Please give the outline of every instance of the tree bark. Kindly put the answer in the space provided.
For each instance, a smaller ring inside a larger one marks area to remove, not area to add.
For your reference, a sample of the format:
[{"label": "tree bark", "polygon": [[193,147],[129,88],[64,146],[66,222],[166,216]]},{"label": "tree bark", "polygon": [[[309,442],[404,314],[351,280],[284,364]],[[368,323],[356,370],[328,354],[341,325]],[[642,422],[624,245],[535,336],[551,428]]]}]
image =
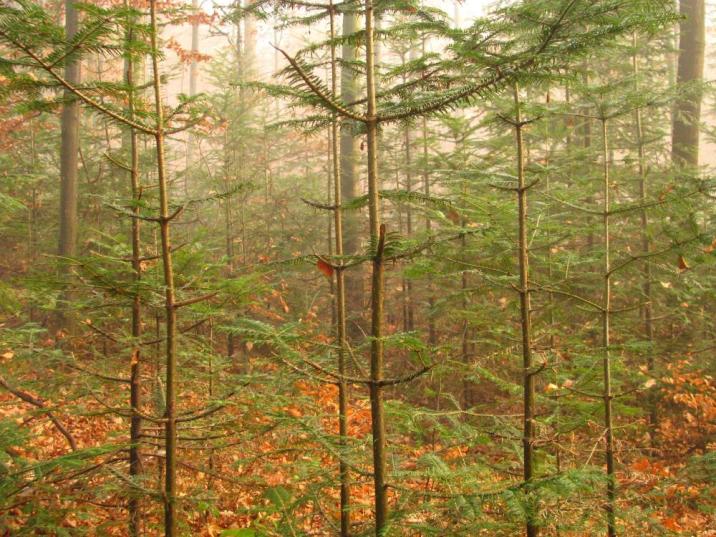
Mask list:
[{"label": "tree bark", "polygon": [[[680,14],[685,17],[680,24],[677,81],[678,85],[702,83],[703,79],[705,48],[705,0],[680,0]],[[701,114],[702,88],[698,87],[691,87],[675,102],[672,136],[672,161],[679,166],[695,167],[699,165],[699,137]]]},{"label": "tree bark", "polygon": [[[404,296],[404,312],[403,317],[404,331],[410,331],[414,330],[414,317],[413,286],[411,280],[403,276],[402,281],[402,288]],[[410,134],[410,125],[406,124],[404,131],[405,155],[405,183],[404,187],[407,193],[412,192],[413,186],[413,173],[412,140]],[[413,233],[412,210],[411,204],[409,202],[406,209],[406,236],[411,237]]]},{"label": "tree bark", "polygon": [[[134,282],[136,287],[132,302],[131,332],[134,344],[130,361],[130,408],[139,410],[141,403],[141,379],[140,375],[141,353],[138,343],[142,333],[142,313],[139,286],[141,278],[141,234],[139,212],[139,202],[141,198],[141,187],[139,171],[139,158],[137,132],[133,127],[128,127],[129,131],[130,179],[133,205],[132,210],[134,216],[131,223],[132,265]],[[129,475],[132,480],[136,480],[142,471],[140,448],[142,425],[141,417],[133,413],[130,422]],[[130,52],[125,61],[125,80],[128,90],[128,113],[130,120],[135,121],[135,74],[136,66]],[[128,504],[130,537],[138,537],[141,533],[141,506],[136,493],[132,490]],[[132,26],[127,33],[127,44],[131,45],[134,38]],[[130,20],[130,26],[135,22]]]},{"label": "tree bark", "polygon": [[[642,318],[644,325],[644,336],[648,344],[646,360],[648,373],[653,378],[655,374],[655,360],[653,346],[654,338],[652,292],[651,282],[652,278],[651,265],[649,258],[651,243],[648,230],[649,224],[647,209],[643,208],[641,212],[641,235],[642,251],[645,257],[642,269],[642,291],[644,303],[642,310]],[[648,179],[646,171],[643,125],[641,109],[637,108],[634,113],[635,131],[635,136],[637,147],[639,184],[640,190],[640,201],[643,206],[647,205],[648,185]],[[648,421],[648,431],[651,447],[655,448],[658,423],[657,407],[655,397],[651,392],[647,398]],[[634,53],[632,58],[635,81],[635,89],[639,91],[639,67],[637,51],[638,42],[635,34],[633,40]]]},{"label": "tree bark", "polygon": [[[251,14],[246,14],[244,21],[244,48],[243,52],[244,80],[249,80],[256,76],[256,53],[257,33],[256,18]],[[255,0],[248,0],[248,7],[251,7]]]},{"label": "tree bark", "polygon": [[[198,20],[194,18],[191,25],[191,50],[192,56],[189,68],[189,97],[195,96],[197,92],[198,70],[198,64],[197,57],[199,50],[199,25]],[[193,134],[190,131],[187,136],[186,168],[184,174],[184,194],[188,197],[189,185],[189,172],[194,160],[194,146],[195,142]],[[192,0],[192,16],[197,17],[200,9],[199,4],[199,0]]]},{"label": "tree bark", "polygon": [[[358,195],[357,165],[359,156],[358,142],[353,123],[344,119],[340,124],[340,174],[341,196],[344,203],[348,203]],[[356,59],[356,49],[353,43],[346,41],[342,46],[341,55],[342,59],[341,78],[341,100],[347,104],[357,101],[357,84],[355,72],[351,66]],[[362,304],[363,296],[363,279],[360,270],[345,271],[346,303],[347,311],[354,312],[358,316],[363,310]],[[355,255],[359,249],[360,219],[359,213],[355,211],[343,212],[343,240],[345,255]],[[358,18],[353,5],[342,8],[342,37],[347,38],[354,35],[358,28]],[[350,340],[357,340],[361,335],[359,319],[355,318],[347,324],[348,336]]]},{"label": "tree bark", "polygon": [[[520,319],[523,366],[523,472],[528,494],[532,493],[531,488],[535,471],[535,452],[534,447],[536,434],[535,419],[535,394],[532,347],[531,296],[529,278],[529,255],[527,231],[527,217],[528,187],[525,182],[523,125],[519,93],[519,89],[516,84],[514,88],[515,118],[514,125],[517,160],[517,174],[518,182],[517,191],[518,213],[518,260],[520,285],[519,289],[520,303]],[[539,529],[536,523],[536,513],[532,511],[536,506],[529,501],[526,525],[526,537],[538,537]]]},{"label": "tree bark", "polygon": [[[74,257],[76,253],[78,217],[78,179],[80,102],[70,90],[64,90],[64,101],[61,114],[60,185],[60,202],[58,254],[61,258]],[[67,41],[71,40],[78,30],[78,13],[75,8],[75,0],[65,0],[65,32]],[[78,88],[81,80],[80,61],[69,58],[64,67],[64,78],[72,87]],[[61,310],[60,315],[60,323],[65,325],[66,321]]]},{"label": "tree bark", "polygon": [[[350,536],[350,479],[347,461],[347,449],[348,427],[347,419],[348,401],[348,387],[345,379],[347,372],[346,363],[347,349],[345,272],[340,266],[335,272],[336,282],[335,293],[336,335],[338,342],[338,412],[339,438],[340,522],[340,536],[346,537]],[[344,253],[343,222],[341,176],[339,157],[339,139],[338,118],[334,112],[331,124],[331,146],[332,180],[334,196],[334,206],[335,254],[339,260]],[[337,69],[336,46],[331,44],[331,83],[332,95],[336,97],[338,80]],[[335,36],[335,10],[333,6],[333,0],[329,0],[330,18],[330,36],[332,41]]]},{"label": "tree bark", "polygon": [[177,510],[176,506],[177,496],[176,480],[177,460],[177,420],[176,402],[177,386],[176,323],[177,319],[173,263],[171,245],[169,199],[169,189],[165,158],[165,138],[161,84],[158,65],[159,58],[157,13],[156,8],[157,0],[150,0],[152,78],[154,94],[154,110],[156,118],[155,145],[156,153],[157,179],[160,209],[159,220],[165,296],[164,304],[166,321],[165,361],[166,369],[165,452],[165,483],[163,496],[164,506],[164,528],[166,537],[175,537],[177,533]]},{"label": "tree bark", "polygon": [[[430,182],[429,159],[428,134],[427,118],[423,117],[421,121],[422,125],[422,156],[423,160],[422,167],[423,192],[428,199],[431,193]],[[435,302],[434,287],[431,281],[428,284],[428,310],[427,314],[428,326],[428,343],[432,346],[436,346],[438,342],[437,331],[434,312]],[[432,225],[430,216],[426,211],[425,220],[425,229],[427,234],[430,235],[432,230]],[[464,334],[467,336],[467,326]],[[462,239],[466,240],[463,234]],[[463,242],[463,247],[467,245]]]},{"label": "tree bark", "polygon": [[385,226],[381,224],[381,218],[377,153],[378,126],[375,77],[374,26],[374,9],[372,0],[365,0],[365,27],[367,106],[366,128],[367,132],[369,221],[371,244],[375,248],[372,266],[371,308],[370,385],[370,394],[372,425],[373,468],[375,505],[375,537],[385,536],[388,520],[388,504],[386,480],[386,456],[385,452],[386,440],[382,382],[384,373],[383,340],[384,265],[383,256],[385,241]]},{"label": "tree bark", "polygon": [[605,430],[605,458],[607,469],[607,502],[606,506],[608,533],[608,537],[616,537],[616,521],[615,514],[616,492],[616,485],[612,407],[613,397],[611,387],[611,358],[610,353],[611,331],[611,285],[610,234],[610,171],[609,160],[608,127],[607,119],[601,118],[602,130],[603,192],[603,228],[604,264],[602,318],[603,376],[603,395]]}]

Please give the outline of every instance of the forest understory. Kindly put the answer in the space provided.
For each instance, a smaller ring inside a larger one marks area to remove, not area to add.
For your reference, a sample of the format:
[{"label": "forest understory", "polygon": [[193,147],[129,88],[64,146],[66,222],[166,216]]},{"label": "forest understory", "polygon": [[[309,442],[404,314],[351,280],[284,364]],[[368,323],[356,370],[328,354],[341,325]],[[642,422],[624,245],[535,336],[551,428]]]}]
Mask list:
[{"label": "forest understory", "polygon": [[521,0],[494,2],[431,0],[7,0],[0,3],[0,445],[0,536],[439,537],[716,536],[716,231],[711,19],[714,13],[705,0]]}]

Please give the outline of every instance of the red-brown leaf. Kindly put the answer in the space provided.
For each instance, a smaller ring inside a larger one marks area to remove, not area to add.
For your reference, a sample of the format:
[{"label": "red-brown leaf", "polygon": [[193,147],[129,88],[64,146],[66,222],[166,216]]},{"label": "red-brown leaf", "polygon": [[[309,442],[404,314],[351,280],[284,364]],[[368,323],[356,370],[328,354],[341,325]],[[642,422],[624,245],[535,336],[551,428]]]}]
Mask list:
[{"label": "red-brown leaf", "polygon": [[316,265],[317,267],[326,277],[331,278],[334,272],[334,270],[332,266],[326,262],[321,259],[319,259]]}]

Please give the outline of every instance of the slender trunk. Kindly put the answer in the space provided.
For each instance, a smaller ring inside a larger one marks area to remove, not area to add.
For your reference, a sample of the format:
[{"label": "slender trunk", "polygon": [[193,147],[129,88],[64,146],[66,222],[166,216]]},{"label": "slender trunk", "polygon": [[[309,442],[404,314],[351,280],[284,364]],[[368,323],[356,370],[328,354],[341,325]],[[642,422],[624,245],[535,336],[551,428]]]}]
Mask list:
[{"label": "slender trunk", "polygon": [[[531,317],[531,296],[529,278],[529,255],[527,234],[528,194],[528,187],[525,182],[523,125],[518,86],[514,86],[514,100],[516,109],[514,122],[517,157],[517,171],[518,185],[517,190],[518,212],[518,257],[520,280],[520,316],[523,366],[523,405],[524,409],[523,436],[524,479],[528,494],[532,493],[531,486],[535,471],[535,458],[534,447],[536,430],[535,423],[535,394],[532,350]],[[526,536],[535,537],[540,533],[536,521],[536,502],[529,501],[526,525]]]},{"label": "slender trunk", "polygon": [[[422,166],[423,192],[427,198],[430,196],[429,148],[428,145],[428,124],[427,119],[424,115],[421,120],[422,154],[423,161]],[[437,345],[437,332],[435,322],[434,311],[435,299],[433,286],[431,282],[428,285],[428,341],[429,345],[433,346]],[[431,222],[429,214],[426,211],[425,222],[425,228],[428,235],[431,233]],[[455,6],[456,16],[456,24],[459,17],[459,8],[457,2]],[[422,39],[422,50],[424,56],[425,54],[426,40]]]},{"label": "slender trunk", "polygon": [[[199,51],[199,24],[197,19],[200,7],[199,0],[192,0],[192,14],[194,18],[191,24],[191,50],[192,56],[189,68],[189,97],[195,96],[197,92],[198,68],[197,56]],[[184,194],[188,197],[189,183],[189,175],[190,167],[194,160],[194,150],[195,140],[193,135],[190,131],[187,136],[186,169],[184,175]]]},{"label": "slender trunk", "polygon": [[[227,260],[227,275],[230,277],[233,272],[234,266],[234,243],[233,220],[231,207],[232,197],[228,195],[223,201],[224,214],[225,242],[225,253]],[[224,133],[224,146],[223,150],[224,154],[223,171],[223,187],[225,192],[230,192],[231,188],[229,153],[228,126]],[[234,335],[228,332],[227,337],[227,358],[233,363],[235,351],[234,340]]]},{"label": "slender trunk", "polygon": [[[644,335],[648,345],[646,358],[648,374],[653,378],[655,374],[655,360],[653,348],[654,337],[653,324],[653,311],[651,282],[652,278],[651,271],[651,264],[648,258],[651,248],[648,230],[649,222],[647,209],[643,208],[641,212],[641,241],[642,252],[646,257],[642,269],[642,291],[644,299],[644,304],[642,308],[642,318],[644,325]],[[643,126],[641,109],[637,108],[634,113],[635,127],[635,134],[638,156],[638,170],[640,190],[640,200],[642,205],[647,204],[648,186],[648,179],[645,166],[645,153],[643,137]],[[657,407],[655,397],[650,393],[647,401],[649,417],[648,430],[651,447],[655,448],[658,424]],[[632,58],[636,89],[639,90],[639,70],[638,57],[636,52],[637,42],[636,34],[633,37],[634,53]]]},{"label": "slender trunk", "polygon": [[383,253],[385,241],[385,226],[381,224],[377,154],[377,146],[378,130],[374,56],[374,44],[373,25],[374,19],[373,0],[365,0],[365,29],[367,104],[367,129],[369,224],[371,243],[375,249],[372,270],[371,306],[370,389],[372,428],[374,489],[375,499],[375,533],[377,537],[385,536],[388,519],[388,504],[386,482],[385,426],[382,383],[383,379],[383,332],[384,272]]},{"label": "slender trunk", "polygon": [[[78,213],[78,169],[80,141],[79,137],[80,103],[70,91],[66,90],[64,94],[64,102],[61,114],[61,134],[60,167],[61,180],[60,191],[60,212],[58,253],[61,258],[73,257],[76,253]],[[68,41],[78,32],[78,13],[75,7],[75,0],[65,0],[65,34]],[[66,62],[64,70],[64,77],[72,87],[79,87],[81,78],[80,71],[80,61],[71,59]],[[67,323],[61,310],[59,319],[61,324]]]},{"label": "slender trunk", "polygon": [[[331,207],[334,194],[333,192],[334,178],[333,146],[338,142],[334,142],[331,124],[327,131],[327,150],[326,169],[327,173],[326,182],[326,205]],[[326,225],[326,229],[327,249],[329,258],[333,258],[334,254],[334,236],[333,231],[335,216],[335,210],[328,214]],[[331,301],[331,326],[337,328],[337,308],[336,284],[332,276],[329,281],[329,286]],[[264,203],[268,204],[268,195]],[[337,338],[337,329],[335,331]]]},{"label": "slender trunk", "polygon": [[[232,202],[232,196],[228,196],[224,201],[224,218],[227,264],[228,275],[233,273],[235,260]],[[237,167],[237,175],[241,181],[241,172],[236,165],[236,144],[230,144],[229,135],[231,128],[231,123],[227,121],[227,125],[224,134],[224,188],[227,193],[232,188],[231,179],[231,173],[232,165]],[[240,21],[235,25],[236,37],[235,51],[236,73],[236,81],[240,83],[244,78],[243,53],[243,34]],[[234,368],[238,370],[238,365],[235,361],[235,338],[233,334],[227,332],[227,356]],[[244,98],[244,89],[241,85],[238,91],[239,107],[243,106]],[[244,264],[246,260],[245,239],[242,233],[242,240],[241,244]],[[243,4],[243,0],[239,0],[239,5]],[[230,107],[235,103],[231,102]]]},{"label": "slender trunk", "polygon": [[[339,376],[338,391],[338,398],[339,450],[340,454],[339,467],[340,489],[340,517],[341,537],[348,537],[350,533],[350,480],[348,464],[346,460],[347,452],[348,425],[347,421],[348,399],[348,388],[345,378],[347,373],[346,362],[347,349],[345,273],[343,269],[339,267],[335,274],[336,278],[335,301],[336,323],[336,332],[338,343],[338,372]],[[331,152],[333,189],[334,193],[334,206],[335,254],[339,260],[344,253],[341,175],[339,156],[339,139],[338,120],[334,113],[331,125]],[[337,62],[335,45],[331,45],[331,79],[332,95],[337,95]],[[332,40],[335,35],[335,10],[333,6],[333,0],[329,0],[330,10],[330,35]]]},{"label": "slender trunk", "polygon": [[150,0],[152,73],[154,96],[154,110],[156,117],[156,131],[155,136],[157,181],[159,190],[161,253],[165,289],[166,343],[165,356],[166,368],[165,453],[166,451],[165,485],[163,498],[165,514],[165,537],[174,537],[177,533],[177,515],[176,502],[177,498],[176,479],[177,460],[176,399],[177,388],[176,323],[175,290],[170,232],[169,190],[165,159],[165,140],[161,84],[158,65],[159,58],[157,13],[156,8],[157,0]]},{"label": "slender trunk", "polygon": [[[555,308],[555,298],[554,293],[550,291],[547,296],[548,302],[549,344],[550,355],[555,356],[556,352],[556,331]],[[562,466],[561,456],[562,442],[562,437],[560,429],[560,423],[557,419],[552,427],[555,440],[553,445],[557,474],[561,474]],[[552,242],[553,236],[549,226],[547,226],[546,237],[548,246],[547,255],[547,280],[550,286],[554,280],[554,266]],[[551,182],[549,173],[545,179],[545,193],[549,199],[552,195]],[[552,221],[551,210],[551,206],[547,205],[545,212],[545,219],[548,223]],[[553,415],[558,418],[562,413],[559,401],[558,401]],[[559,522],[555,523],[555,533],[556,537],[560,537],[561,534]],[[548,87],[545,104],[549,105],[551,101],[551,95]],[[566,142],[566,149],[569,154],[571,141],[568,135]],[[550,159],[551,155],[548,153],[545,159],[545,166],[551,165]],[[552,127],[549,130],[549,137],[553,136]],[[566,90],[565,100],[569,99],[568,90]],[[555,122],[554,126],[558,128],[558,126]]]},{"label": "slender trunk", "polygon": [[[209,336],[208,370],[208,394],[209,400],[214,401],[214,367],[213,363],[214,349],[214,340],[213,319],[209,318],[208,322]],[[211,491],[213,484],[213,478],[215,470],[215,449],[209,440],[208,451],[208,465],[209,471],[206,476],[206,488],[207,492]],[[208,521],[211,511],[208,507],[204,513],[205,521]]]},{"label": "slender trunk", "polygon": [[[414,317],[413,288],[411,280],[403,276],[402,284],[404,295],[405,304],[404,319],[404,331],[410,331],[414,330]],[[412,175],[413,171],[412,152],[410,130],[410,126],[406,124],[404,133],[405,151],[405,189],[408,193],[412,192]],[[406,233],[407,237],[411,237],[413,232],[412,210],[409,202],[406,209]]]},{"label": "slender trunk", "polygon": [[[702,83],[703,79],[705,48],[705,0],[680,0],[680,12],[683,17],[680,24],[679,39],[679,51],[677,81],[678,85]],[[679,166],[697,167],[699,162],[699,137],[701,113],[702,90],[698,86],[690,89],[675,103],[672,137],[672,160]]]},{"label": "slender trunk", "polygon": [[605,456],[607,468],[607,503],[606,507],[607,515],[608,537],[616,537],[615,501],[616,497],[616,485],[612,409],[611,374],[610,340],[611,332],[611,272],[610,249],[610,178],[608,132],[608,123],[606,118],[601,118],[602,130],[603,188],[603,225],[604,269],[602,317],[603,373],[603,393],[605,428]]},{"label": "slender trunk", "polygon": [[[354,125],[348,121],[341,121],[340,126],[340,178],[342,201],[347,204],[356,197],[358,188],[357,164],[359,156],[358,143]],[[342,46],[341,55],[342,59],[341,78],[341,100],[346,103],[355,102],[358,98],[355,72],[351,66],[356,61],[356,46],[350,40],[346,40]],[[362,312],[363,288],[363,278],[360,270],[345,272],[346,302],[348,312]],[[357,212],[349,211],[343,214],[343,246],[346,255],[354,255],[359,249],[360,220]],[[342,14],[342,37],[348,38],[354,35],[358,28],[358,18],[353,5],[341,8]],[[358,340],[362,333],[357,322],[347,324],[348,336],[350,340]]]},{"label": "slender trunk", "polygon": [[194,18],[191,24],[191,50],[192,56],[189,71],[189,95],[192,96],[196,95],[197,90],[198,68],[198,63],[196,57],[199,51],[199,25],[197,17],[198,17],[200,7],[199,4],[199,0],[192,0],[192,14]]},{"label": "slender trunk", "polygon": [[[135,289],[132,302],[132,310],[131,333],[134,344],[130,364],[130,408],[139,410],[141,403],[141,379],[140,375],[141,353],[138,343],[142,333],[141,302],[139,287],[141,276],[141,253],[140,246],[141,234],[139,213],[140,209],[141,190],[137,131],[129,126],[129,133],[130,173],[133,217],[131,223],[132,266]],[[130,422],[129,474],[132,480],[136,481],[142,470],[140,450],[142,420],[140,416],[133,413]],[[128,111],[129,119],[135,121],[135,66],[132,54],[128,54],[125,64],[125,82],[128,89]],[[131,537],[138,537],[141,532],[141,510],[140,503],[135,491],[131,491],[128,507],[129,515],[129,532]],[[131,45],[134,38],[131,25],[127,33],[127,44]],[[130,19],[129,24],[133,25],[134,21]]]},{"label": "slender trunk", "polygon": [[[469,321],[466,315],[469,307],[467,292],[469,284],[467,271],[463,270],[461,274],[461,301],[463,316],[464,316],[461,329],[461,360],[467,372],[471,361],[470,356]],[[463,381],[463,405],[466,409],[472,406],[472,391],[470,382],[465,374]],[[467,246],[467,241],[466,237],[463,233],[460,239],[461,249],[464,252]]]},{"label": "slender trunk", "polygon": [[[257,32],[256,20],[255,16],[251,14],[247,14],[244,19],[244,39],[243,60],[244,71],[243,75],[245,80],[249,80],[256,76],[255,70],[256,66],[256,54]],[[247,7],[251,7],[255,0],[248,0]]]},{"label": "slender trunk", "polygon": [[[408,331],[408,305],[407,280],[404,275],[401,278],[401,303],[403,331]],[[404,227],[402,207],[399,203],[395,208],[397,223],[397,232],[401,237],[404,233]],[[402,190],[403,184],[401,181],[401,170],[397,165],[395,168],[395,187],[396,191]],[[398,157],[394,156],[395,161],[397,162]],[[392,323],[397,325],[397,319]]]}]

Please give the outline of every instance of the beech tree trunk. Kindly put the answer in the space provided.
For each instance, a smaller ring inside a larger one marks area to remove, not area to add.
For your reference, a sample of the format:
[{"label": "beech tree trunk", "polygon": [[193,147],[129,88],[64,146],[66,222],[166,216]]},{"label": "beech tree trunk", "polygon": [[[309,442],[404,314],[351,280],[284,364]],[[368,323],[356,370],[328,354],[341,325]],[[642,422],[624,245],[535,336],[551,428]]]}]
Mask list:
[{"label": "beech tree trunk", "polygon": [[[684,19],[680,22],[679,41],[679,51],[677,77],[677,84],[698,84],[703,81],[705,46],[705,0],[680,0],[680,12]],[[672,137],[672,161],[679,166],[697,167],[699,162],[699,125],[701,118],[701,111],[702,91],[700,87],[690,87],[675,104]]]}]

